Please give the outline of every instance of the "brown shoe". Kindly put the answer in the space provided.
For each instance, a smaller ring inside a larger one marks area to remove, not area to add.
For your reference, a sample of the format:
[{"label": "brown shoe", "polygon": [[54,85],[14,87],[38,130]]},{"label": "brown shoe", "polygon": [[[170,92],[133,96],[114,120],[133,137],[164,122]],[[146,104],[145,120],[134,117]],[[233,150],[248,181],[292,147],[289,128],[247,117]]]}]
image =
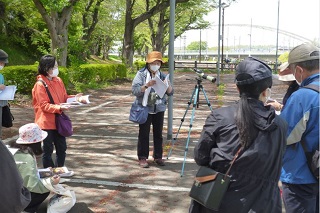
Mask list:
[{"label": "brown shoe", "polygon": [[145,158],[143,158],[139,160],[139,166],[142,168],[148,168],[149,166],[149,165]]},{"label": "brown shoe", "polygon": [[163,160],[161,159],[155,159],[154,162],[159,166],[165,166],[165,164]]}]

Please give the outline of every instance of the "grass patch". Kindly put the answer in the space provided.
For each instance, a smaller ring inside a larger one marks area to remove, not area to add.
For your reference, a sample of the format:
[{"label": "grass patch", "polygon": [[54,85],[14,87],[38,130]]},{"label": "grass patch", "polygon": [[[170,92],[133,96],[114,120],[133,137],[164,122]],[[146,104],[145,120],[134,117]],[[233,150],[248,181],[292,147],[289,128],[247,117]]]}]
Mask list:
[{"label": "grass patch", "polygon": [[218,87],[217,89],[217,93],[218,105],[220,107],[224,104],[223,99],[225,88],[225,84],[221,83]]}]

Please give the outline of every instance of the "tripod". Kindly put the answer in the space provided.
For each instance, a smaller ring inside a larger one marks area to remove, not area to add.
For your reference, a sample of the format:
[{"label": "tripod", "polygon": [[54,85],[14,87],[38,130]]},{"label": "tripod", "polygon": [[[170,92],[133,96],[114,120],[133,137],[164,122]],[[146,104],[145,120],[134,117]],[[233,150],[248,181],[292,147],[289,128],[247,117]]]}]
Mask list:
[{"label": "tripod", "polygon": [[185,149],[184,154],[184,160],[182,165],[181,176],[182,177],[183,175],[186,158],[186,154],[187,155],[190,138],[191,130],[196,108],[199,108],[199,101],[200,91],[202,91],[206,100],[206,102],[212,112],[212,108],[204,89],[202,85],[201,84],[202,81],[200,77],[197,77],[196,80],[197,80],[197,84],[196,84],[192,94],[188,103],[188,105],[180,124],[179,128],[176,134],[176,136],[173,140],[170,150],[168,154],[167,159],[169,158],[172,152],[173,147],[176,141],[180,131],[182,125],[185,119],[185,117],[190,107],[191,103],[193,103],[192,113],[190,120],[190,122],[187,140]]}]

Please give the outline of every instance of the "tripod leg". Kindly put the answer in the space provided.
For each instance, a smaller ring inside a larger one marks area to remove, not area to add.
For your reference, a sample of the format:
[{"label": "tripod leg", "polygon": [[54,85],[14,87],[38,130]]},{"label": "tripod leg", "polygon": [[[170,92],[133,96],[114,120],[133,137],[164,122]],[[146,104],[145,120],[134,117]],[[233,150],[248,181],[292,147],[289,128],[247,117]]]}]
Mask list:
[{"label": "tripod leg", "polygon": [[177,132],[175,138],[174,137],[171,145],[170,150],[167,156],[167,159],[171,156],[172,150],[175,143],[179,134],[181,127],[184,121],[186,115],[189,109],[192,102],[192,100],[194,96],[196,90],[196,86],[192,94],[188,103],[187,109],[186,110],[184,114]]},{"label": "tripod leg", "polygon": [[[197,104],[197,98],[194,99],[192,114],[191,116],[189,129],[188,134],[185,150],[184,155],[184,159],[181,172],[181,178],[183,175],[185,164],[186,158],[188,150],[189,140],[190,142],[190,136],[193,122],[194,114],[195,116],[195,111]],[[198,97],[199,92],[199,88],[197,85],[195,92],[196,90],[195,95],[195,97]]]},{"label": "tripod leg", "polygon": [[210,110],[213,111],[212,107],[207,96],[205,91],[202,85],[201,84],[201,89],[203,92],[205,98],[208,106],[209,106]]}]

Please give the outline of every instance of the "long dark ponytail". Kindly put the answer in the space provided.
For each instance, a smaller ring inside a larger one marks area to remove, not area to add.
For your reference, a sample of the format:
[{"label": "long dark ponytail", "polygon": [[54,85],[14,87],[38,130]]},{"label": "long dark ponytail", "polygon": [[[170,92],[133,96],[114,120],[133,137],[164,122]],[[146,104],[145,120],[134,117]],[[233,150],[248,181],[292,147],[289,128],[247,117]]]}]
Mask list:
[{"label": "long dark ponytail", "polygon": [[[240,98],[237,111],[235,117],[237,126],[239,133],[240,142],[243,147],[248,147],[253,141],[257,136],[258,130],[255,126],[255,116],[252,112],[251,104],[250,103],[250,99],[256,99],[258,100],[261,93],[272,85],[272,76],[259,81],[257,81],[251,84],[241,85],[237,86],[239,90],[240,94]],[[248,74],[244,74],[237,75],[237,80],[243,80],[249,78]]]}]

